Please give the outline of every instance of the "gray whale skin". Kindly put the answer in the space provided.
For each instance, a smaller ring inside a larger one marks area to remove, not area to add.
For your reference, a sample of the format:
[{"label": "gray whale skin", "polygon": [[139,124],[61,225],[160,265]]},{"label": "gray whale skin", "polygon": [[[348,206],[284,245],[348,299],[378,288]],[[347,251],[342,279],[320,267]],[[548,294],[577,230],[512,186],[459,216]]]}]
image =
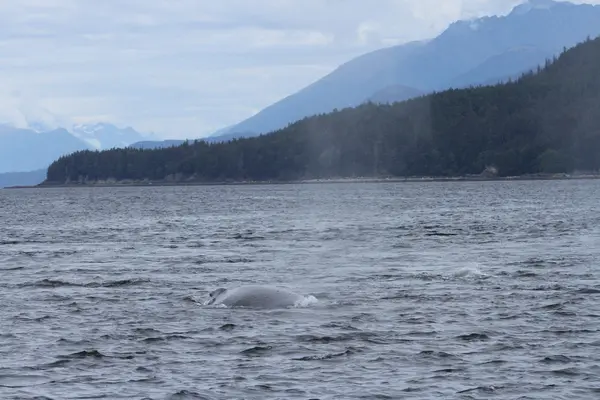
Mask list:
[{"label": "gray whale skin", "polygon": [[205,304],[208,305],[218,305],[222,304],[228,307],[261,308],[283,308],[296,306],[306,298],[283,288],[268,286],[243,286],[231,289],[220,288],[213,291],[209,294],[210,298]]}]

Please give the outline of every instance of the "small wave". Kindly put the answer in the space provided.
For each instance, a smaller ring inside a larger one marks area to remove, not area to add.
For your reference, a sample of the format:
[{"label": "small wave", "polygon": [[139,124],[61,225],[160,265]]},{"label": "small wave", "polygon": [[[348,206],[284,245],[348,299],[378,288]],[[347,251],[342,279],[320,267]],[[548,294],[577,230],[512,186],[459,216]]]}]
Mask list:
[{"label": "small wave", "polygon": [[192,339],[190,338],[192,337],[184,335],[174,334],[173,335],[169,335],[157,337],[150,337],[140,340],[143,342],[149,343],[160,342],[166,342],[174,340],[179,340]]},{"label": "small wave", "polygon": [[515,275],[516,277],[521,278],[537,278],[539,275],[537,273],[530,271],[524,270],[520,270],[515,273]]},{"label": "small wave", "polygon": [[23,255],[29,257],[33,257],[44,254],[44,252],[42,251],[19,251],[19,253],[17,254]]},{"label": "small wave", "polygon": [[139,278],[111,281],[82,283],[74,282],[58,279],[52,279],[48,278],[32,282],[26,282],[18,285],[18,287],[28,287],[47,288],[70,287],[99,288],[113,288],[118,287],[138,285],[150,281],[146,279],[137,279]]},{"label": "small wave", "polygon": [[596,288],[582,288],[575,291],[579,294],[600,294],[600,289]]},{"label": "small wave", "polygon": [[478,364],[481,365],[498,365],[505,364],[508,362],[506,361],[501,359],[497,359],[495,360],[488,361]]},{"label": "small wave", "polygon": [[353,332],[334,336],[320,336],[308,334],[306,335],[300,335],[296,337],[297,341],[306,343],[325,344],[341,342],[345,342],[359,340],[370,342],[376,342],[373,338],[377,336],[377,334],[368,332]]},{"label": "small wave", "polygon": [[79,287],[83,285],[75,283],[60,280],[56,279],[43,279],[38,281],[32,282],[28,282],[18,285],[21,287],[33,287],[46,288],[69,287]]},{"label": "small wave", "polygon": [[38,366],[34,368],[36,369],[43,370],[49,369],[60,368],[66,367],[70,362],[70,360],[64,359],[63,360],[59,360],[44,364]]},{"label": "small wave", "polygon": [[153,328],[135,328],[134,331],[136,334],[143,335],[149,335],[162,334],[164,333],[160,331]]},{"label": "small wave", "polygon": [[421,351],[419,354],[420,356],[429,358],[448,359],[458,359],[459,357],[453,354],[441,351],[435,351],[427,350],[425,351]]},{"label": "small wave", "polygon": [[306,396],[306,392],[303,390],[296,388],[289,388],[291,389],[286,389],[285,392],[287,394],[295,396]]},{"label": "small wave", "polygon": [[337,342],[347,341],[351,340],[349,335],[336,337],[326,336],[305,335],[301,335],[297,337],[297,341],[309,343],[326,344]]},{"label": "small wave", "polygon": [[490,339],[490,338],[487,334],[481,333],[473,333],[471,334],[460,335],[456,337],[456,338],[463,341],[470,341],[468,342],[475,341],[486,341]]},{"label": "small wave", "polygon": [[457,368],[446,368],[433,371],[435,373],[449,374],[456,373],[465,372],[466,370],[466,368],[459,367]]},{"label": "small wave", "polygon": [[348,357],[360,352],[361,351],[355,348],[351,347],[342,352],[338,353],[331,353],[323,355],[306,356],[299,358],[295,358],[292,360],[299,361],[322,361],[335,359],[344,357]]},{"label": "small wave", "polygon": [[555,370],[551,371],[552,374],[560,376],[569,376],[569,377],[581,375],[578,369],[576,368],[566,368],[564,369]]},{"label": "small wave", "polygon": [[14,267],[0,268],[0,271],[13,271],[25,269],[25,267],[23,266],[18,266]]},{"label": "small wave", "polygon": [[236,327],[236,325],[231,323],[227,323],[229,324],[225,324],[220,327],[219,326],[219,330],[225,331],[230,332],[228,331],[233,331]]},{"label": "small wave", "polygon": [[407,291],[401,291],[396,294],[392,295],[388,295],[381,297],[381,300],[400,300],[398,299],[407,300],[419,300],[423,299],[423,294],[421,293],[414,293]]},{"label": "small wave", "polygon": [[549,304],[539,307],[539,309],[544,310],[555,310],[560,309],[564,307],[564,304],[560,302],[556,303]]},{"label": "small wave", "polygon": [[59,358],[67,360],[82,359],[91,358],[98,359],[105,358],[106,356],[97,350],[93,349],[95,350],[84,350],[79,352],[73,353],[67,355],[59,356]]},{"label": "small wave", "polygon": [[49,319],[52,319],[53,317],[49,315],[46,315],[38,317],[31,317],[23,315],[19,315],[13,318],[23,321],[36,322],[43,322]]},{"label": "small wave", "polygon": [[0,387],[11,388],[20,388],[25,387],[36,386],[48,383],[51,380],[45,376],[37,375],[0,375]]},{"label": "small wave", "polygon": [[556,283],[554,284],[540,285],[529,289],[529,290],[534,291],[560,291],[565,290],[565,287],[559,284]]},{"label": "small wave", "polygon": [[498,389],[494,386],[481,386],[477,387],[463,390],[458,392],[458,394],[462,394],[474,392],[479,392],[489,394],[493,393]]},{"label": "small wave", "polygon": [[581,329],[556,329],[552,330],[546,331],[556,335],[562,336],[562,335],[583,334],[588,334],[592,333],[596,334],[598,332],[597,330]]},{"label": "small wave", "polygon": [[350,324],[343,322],[328,322],[321,325],[322,328],[333,329],[340,329],[352,331],[359,331],[359,328],[355,327]]},{"label": "small wave", "polygon": [[541,362],[546,363],[568,363],[572,362],[572,359],[567,356],[561,355],[558,355],[554,356],[548,356],[544,358]]},{"label": "small wave", "polygon": [[0,245],[16,245],[22,243],[26,243],[21,241],[15,240],[0,240]]},{"label": "small wave", "polygon": [[195,392],[186,390],[181,390],[177,392],[168,397],[169,400],[213,400],[213,398],[209,396]]},{"label": "small wave", "polygon": [[455,233],[439,232],[428,232],[430,233],[426,233],[425,236],[432,237],[448,237],[457,236],[459,235]]},{"label": "small wave", "polygon": [[60,258],[66,256],[74,255],[78,253],[78,251],[72,250],[58,250],[60,251],[55,251],[51,253],[51,257],[56,258]]},{"label": "small wave", "polygon": [[241,354],[248,356],[261,356],[271,351],[272,350],[272,346],[257,346],[241,351]]},{"label": "small wave", "polygon": [[254,237],[252,233],[239,233],[229,237],[232,239],[239,240],[252,241],[259,240],[263,240],[266,238],[262,236],[255,236]]},{"label": "small wave", "polygon": [[382,280],[389,281],[393,281],[402,279],[403,278],[399,275],[385,274],[382,274],[378,275],[374,275],[369,278],[377,281]]},{"label": "small wave", "polygon": [[413,331],[406,333],[405,336],[428,337],[438,335],[438,332],[436,331]]},{"label": "small wave", "polygon": [[260,384],[253,386],[256,388],[265,391],[272,391],[273,389],[273,387],[269,385],[265,384]]},{"label": "small wave", "polygon": [[149,282],[149,279],[131,278],[132,279],[127,279],[112,281],[97,282],[89,283],[84,285],[85,287],[96,288],[96,287],[111,288],[126,286],[133,286],[138,285]]},{"label": "small wave", "polygon": [[[80,360],[92,359],[94,360],[109,359],[133,360],[136,356],[132,353],[117,353],[109,355],[102,353],[95,349],[90,350],[85,350],[65,355],[58,356],[57,359],[68,362]],[[141,351],[134,354],[144,354],[145,352]]]},{"label": "small wave", "polygon": [[248,258],[238,257],[229,257],[224,259],[224,262],[231,264],[235,264],[242,263],[246,264],[247,263],[251,263],[255,261],[253,260]]}]

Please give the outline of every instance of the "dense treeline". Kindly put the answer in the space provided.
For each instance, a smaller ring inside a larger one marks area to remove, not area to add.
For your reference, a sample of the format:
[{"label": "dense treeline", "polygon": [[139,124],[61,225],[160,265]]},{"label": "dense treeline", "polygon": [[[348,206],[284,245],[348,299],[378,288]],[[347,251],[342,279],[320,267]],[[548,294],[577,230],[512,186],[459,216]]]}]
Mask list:
[{"label": "dense treeline", "polygon": [[364,104],[358,107],[303,119],[279,131],[254,138],[232,140],[226,143],[187,142],[181,146],[158,150],[116,149],[101,152],[83,151],[59,159],[49,167],[47,182],[52,183],[79,182],[111,179],[224,181],[231,180],[290,180],[333,177],[406,176],[458,176],[481,173],[492,166],[502,176],[542,173],[570,172],[575,170],[598,171],[600,165],[600,39],[587,41],[565,52],[556,60],[548,61],[545,67],[524,75],[518,80],[495,86],[446,91],[391,105]]}]

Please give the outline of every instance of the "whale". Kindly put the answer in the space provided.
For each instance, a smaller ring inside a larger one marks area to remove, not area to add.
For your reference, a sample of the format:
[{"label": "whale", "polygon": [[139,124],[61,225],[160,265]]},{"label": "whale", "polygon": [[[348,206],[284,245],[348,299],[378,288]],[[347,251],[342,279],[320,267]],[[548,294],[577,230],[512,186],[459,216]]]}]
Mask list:
[{"label": "whale", "polygon": [[293,292],[287,289],[273,286],[267,286],[252,285],[248,286],[243,286],[230,289],[223,288],[219,288],[209,293],[209,298],[204,305],[223,305],[227,307],[256,308],[268,309],[279,308],[287,308],[301,305],[306,302],[308,298]]}]

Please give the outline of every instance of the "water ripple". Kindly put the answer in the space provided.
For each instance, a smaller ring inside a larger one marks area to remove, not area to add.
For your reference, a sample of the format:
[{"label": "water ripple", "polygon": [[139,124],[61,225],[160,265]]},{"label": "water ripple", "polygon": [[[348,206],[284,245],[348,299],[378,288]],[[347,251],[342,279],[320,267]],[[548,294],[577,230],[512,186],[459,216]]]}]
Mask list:
[{"label": "water ripple", "polygon": [[[600,281],[596,270],[600,262],[600,220],[596,213],[600,181],[500,182],[337,185],[302,185],[48,189],[0,191],[0,262],[1,280],[0,337],[0,398],[7,399],[249,399],[371,399],[598,398],[599,352]],[[278,284],[320,299],[305,308],[281,310],[245,310],[203,306],[209,292],[217,288],[248,284]]]}]

